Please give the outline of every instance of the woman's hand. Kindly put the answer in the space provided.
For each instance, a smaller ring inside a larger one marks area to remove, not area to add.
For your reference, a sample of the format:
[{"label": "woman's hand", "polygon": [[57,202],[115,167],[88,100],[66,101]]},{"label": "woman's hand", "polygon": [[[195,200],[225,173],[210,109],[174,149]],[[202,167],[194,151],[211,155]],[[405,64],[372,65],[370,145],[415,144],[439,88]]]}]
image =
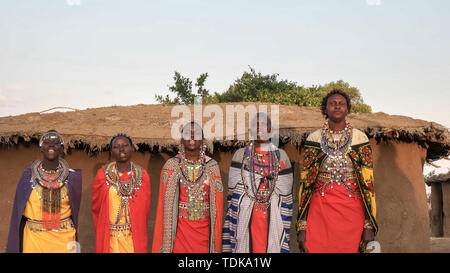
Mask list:
[{"label": "woman's hand", "polygon": [[367,243],[373,241],[375,236],[374,231],[373,229],[369,229],[365,228],[364,230],[363,228],[362,239],[362,240],[365,246],[367,246]]},{"label": "woman's hand", "polygon": [[306,230],[301,230],[297,232],[297,239],[299,246],[300,252],[302,253],[306,253],[306,248],[305,244],[306,238]]}]

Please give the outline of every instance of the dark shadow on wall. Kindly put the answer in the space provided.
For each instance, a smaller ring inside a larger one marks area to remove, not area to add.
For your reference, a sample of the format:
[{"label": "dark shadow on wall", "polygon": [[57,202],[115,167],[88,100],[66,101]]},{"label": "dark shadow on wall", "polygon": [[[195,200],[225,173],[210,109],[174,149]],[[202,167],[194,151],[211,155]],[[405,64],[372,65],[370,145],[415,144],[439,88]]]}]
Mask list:
[{"label": "dark shadow on wall", "polygon": [[152,246],[152,242],[154,230],[158,200],[160,181],[160,177],[161,171],[166,161],[160,153],[156,153],[152,152],[146,168],[148,172],[150,177],[151,191],[151,201],[150,210],[148,218],[148,251],[151,252]]}]

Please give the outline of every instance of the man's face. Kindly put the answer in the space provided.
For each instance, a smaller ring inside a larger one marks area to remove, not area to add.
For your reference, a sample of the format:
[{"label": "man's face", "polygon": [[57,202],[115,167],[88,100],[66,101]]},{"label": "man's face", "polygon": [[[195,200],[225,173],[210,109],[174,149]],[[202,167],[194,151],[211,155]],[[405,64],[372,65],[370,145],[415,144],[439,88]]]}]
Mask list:
[{"label": "man's face", "polygon": [[328,99],[327,104],[327,114],[329,118],[330,119],[334,121],[339,121],[344,120],[348,113],[348,108],[346,99],[341,95],[337,94],[335,94]]}]

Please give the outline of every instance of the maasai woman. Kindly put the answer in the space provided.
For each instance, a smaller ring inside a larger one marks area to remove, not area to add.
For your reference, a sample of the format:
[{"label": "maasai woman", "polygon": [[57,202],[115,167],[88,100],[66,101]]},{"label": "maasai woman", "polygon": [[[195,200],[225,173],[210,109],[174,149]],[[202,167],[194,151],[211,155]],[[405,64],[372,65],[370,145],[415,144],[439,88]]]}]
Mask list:
[{"label": "maasai woman", "polygon": [[34,161],[22,174],[17,187],[11,220],[6,252],[41,253],[56,253],[77,251],[76,247],[78,220],[78,213],[80,205],[82,184],[81,171],[70,169],[66,161],[60,157],[64,143],[62,137],[54,130],[50,130],[40,138],[39,145],[43,159]]},{"label": "maasai woman", "polygon": [[233,157],[230,168],[228,184],[228,208],[223,231],[223,252],[246,253],[289,253],[290,229],[293,204],[292,194],[293,174],[289,158],[285,152],[269,142],[269,135],[271,131],[271,121],[268,116],[263,113],[258,113],[251,121],[251,133],[256,141],[250,141],[247,146],[236,151]]},{"label": "maasai woman", "polygon": [[110,140],[111,153],[115,161],[107,164],[98,170],[94,181],[92,195],[92,211],[96,236],[96,242],[95,249],[97,253],[144,253],[148,252],[147,222],[150,205],[150,179],[148,173],[142,167],[131,161],[131,157],[133,149],[132,139],[125,134],[117,134]]},{"label": "maasai woman", "polygon": [[218,162],[205,155],[206,146],[204,144],[203,132],[199,124],[192,122],[183,127],[179,154],[166,162],[161,173],[159,196],[153,242],[152,252],[157,253],[219,253],[221,249],[221,238],[223,203],[223,189]]},{"label": "maasai woman", "polygon": [[297,226],[299,245],[301,250],[308,252],[363,252],[367,242],[372,241],[377,231],[375,197],[374,193],[372,155],[371,148],[367,136],[362,132],[352,127],[346,117],[351,108],[351,102],[349,96],[341,90],[333,90],[322,100],[322,112],[327,120],[321,129],[310,134],[305,143],[304,164],[301,174],[301,182],[299,196],[299,212]]}]

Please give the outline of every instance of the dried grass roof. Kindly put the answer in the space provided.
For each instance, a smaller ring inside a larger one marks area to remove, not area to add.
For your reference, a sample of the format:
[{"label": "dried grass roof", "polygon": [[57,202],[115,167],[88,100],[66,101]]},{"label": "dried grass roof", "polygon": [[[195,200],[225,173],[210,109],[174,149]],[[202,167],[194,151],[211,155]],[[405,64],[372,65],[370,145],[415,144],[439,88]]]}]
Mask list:
[{"label": "dried grass roof", "polygon": [[[0,118],[0,144],[16,144],[20,141],[27,142],[38,139],[44,133],[50,129],[56,129],[65,139],[68,148],[82,148],[94,153],[107,150],[110,137],[119,132],[124,132],[131,136],[136,144],[160,149],[172,149],[177,145],[177,141],[171,138],[171,126],[179,117],[171,118],[171,113],[173,106],[155,105],[145,105],[141,104],[133,106],[116,106],[73,111],[69,112],[58,112],[45,114],[35,113]],[[362,130],[371,138],[388,141],[393,140],[408,142],[416,142],[428,149],[427,160],[434,160],[448,156],[450,152],[450,134],[448,129],[436,123],[395,115],[390,115],[383,113],[375,113],[373,114],[349,114],[348,119],[354,127]],[[297,145],[302,145],[309,133],[323,126],[324,118],[318,108],[280,105],[280,138],[284,144],[288,142]],[[241,145],[240,141],[213,140],[213,142],[226,147]],[[228,104],[216,104],[225,111],[226,105],[238,106],[238,103]],[[269,112],[271,104],[258,103],[257,105],[268,105]],[[239,103],[246,107],[251,103]],[[204,123],[211,118],[203,118]]]}]

